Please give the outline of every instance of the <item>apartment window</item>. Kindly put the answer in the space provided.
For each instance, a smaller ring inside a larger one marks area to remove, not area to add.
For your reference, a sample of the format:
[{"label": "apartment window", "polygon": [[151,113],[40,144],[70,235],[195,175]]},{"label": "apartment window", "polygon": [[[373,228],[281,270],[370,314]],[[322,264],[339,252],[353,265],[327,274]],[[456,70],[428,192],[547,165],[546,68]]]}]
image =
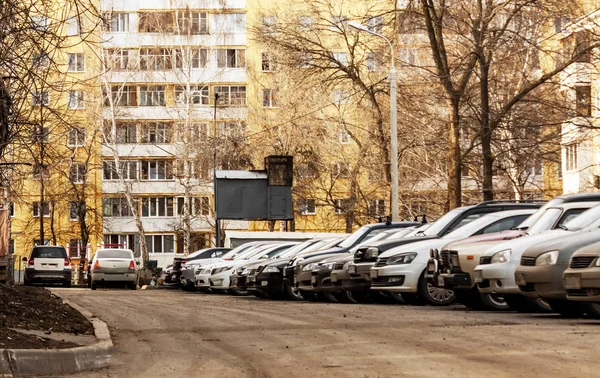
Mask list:
[{"label": "apartment window", "polygon": [[577,115],[587,117],[591,116],[591,86],[587,85],[587,86],[575,86],[576,96],[576,111]]},{"label": "apartment window", "polygon": [[185,69],[190,68],[194,69],[207,68],[208,66],[208,49],[201,49],[185,48],[183,49],[175,49],[175,67],[181,69]]},{"label": "apartment window", "polygon": [[172,68],[172,50],[165,48],[141,48],[140,51],[140,70],[150,70],[154,71],[163,70],[168,70]]},{"label": "apartment window", "polygon": [[316,200],[314,199],[302,199],[298,201],[298,212],[302,215],[312,215],[316,214]]},{"label": "apartment window", "polygon": [[245,61],[245,49],[217,49],[217,68],[244,68],[246,64]]},{"label": "apartment window", "polygon": [[69,219],[72,221],[79,221],[79,209],[81,205],[81,214],[85,214],[86,210],[86,206],[85,202],[69,202]]},{"label": "apartment window", "polygon": [[191,12],[187,10],[185,11],[178,11],[176,15],[177,17],[177,32],[180,34],[208,34],[208,18],[206,12]]},{"label": "apartment window", "polygon": [[298,23],[300,27],[300,30],[307,32],[308,31],[312,31],[313,27],[313,18],[309,16],[302,16],[298,18]]},{"label": "apartment window", "polygon": [[[68,246],[68,253],[70,258],[77,257],[85,257],[86,255],[86,247],[83,243],[82,239],[70,239]],[[75,219],[70,219],[73,220],[77,220]]]},{"label": "apartment window", "polygon": [[332,90],[332,102],[339,105],[340,104],[346,104],[348,100],[348,96],[346,92],[340,89],[336,89]]},{"label": "apartment window", "polygon": [[[131,160],[120,161],[122,179],[126,180],[138,180],[138,162]],[[118,180],[119,177],[115,161],[103,161],[103,180]]]},{"label": "apartment window", "polygon": [[127,200],[124,198],[103,198],[103,216],[108,217],[131,217],[132,213],[131,209],[128,204]]},{"label": "apartment window", "polygon": [[68,54],[68,71],[73,72],[84,72],[85,70],[85,55],[83,54]]},{"label": "apartment window", "polygon": [[112,13],[108,13],[104,15],[106,22],[107,27],[109,32],[129,32],[130,30],[129,13],[114,12]]},{"label": "apartment window", "polygon": [[578,144],[574,143],[575,144],[570,144],[566,146],[565,147],[566,155],[565,153],[566,161],[566,169],[567,171],[576,170],[578,167]]},{"label": "apartment window", "polygon": [[174,205],[174,201],[173,197],[153,197],[151,198],[143,198],[141,202],[142,202],[142,217],[172,217],[174,212],[173,209]]},{"label": "apartment window", "polygon": [[48,30],[49,23],[48,18],[48,17],[41,15],[34,15],[32,16],[31,17],[31,25],[33,29],[40,32],[44,32]]},{"label": "apartment window", "polygon": [[386,215],[386,207],[385,200],[381,199],[378,199],[370,201],[369,206],[369,212],[371,216],[376,217],[381,217]]},{"label": "apartment window", "polygon": [[172,142],[172,125],[167,122],[151,122],[142,124],[140,134],[141,134],[140,143],[148,143],[167,144]]},{"label": "apartment window", "polygon": [[173,32],[173,12],[140,12],[139,15],[139,32],[146,33],[168,33]]},{"label": "apartment window", "polygon": [[347,144],[350,142],[350,138],[349,133],[346,128],[342,126],[342,127],[339,128],[338,133],[338,137],[339,143],[343,144]]},{"label": "apartment window", "polygon": [[157,160],[152,160],[150,161],[142,161],[141,164],[142,180],[170,180],[174,178],[173,173],[173,161]]},{"label": "apartment window", "polygon": [[69,177],[71,182],[76,184],[80,184],[84,183],[87,169],[85,164],[79,163],[75,163],[71,165]]},{"label": "apartment window", "polygon": [[138,161],[127,160],[121,162],[122,168],[122,176],[124,180],[138,180],[139,178]]},{"label": "apartment window", "polygon": [[399,49],[399,55],[400,61],[404,63],[406,65],[415,65],[417,62],[417,49],[411,48],[403,48]]},{"label": "apartment window", "polygon": [[50,203],[46,201],[42,202],[44,203],[39,202],[35,202],[32,204],[33,210],[33,216],[36,217],[40,217],[40,208],[43,215],[43,217],[49,217],[50,215]]},{"label": "apartment window", "polygon": [[[115,85],[111,87],[111,91],[113,106],[138,106],[137,95],[137,88],[133,85]],[[104,105],[109,106],[108,100]]]},{"label": "apartment window", "polygon": [[336,199],[334,200],[335,214],[343,214],[348,211],[350,203],[350,199]]},{"label": "apartment window", "polygon": [[135,64],[135,50],[119,49],[111,49],[106,52],[109,60],[108,64],[111,69],[115,70],[120,70],[131,69]]},{"label": "apartment window", "polygon": [[334,58],[336,62],[343,66],[347,66],[348,64],[348,53],[340,52],[336,52],[338,53],[333,53]]},{"label": "apartment window", "polygon": [[367,69],[369,72],[373,72],[380,71],[381,67],[380,56],[372,52],[368,52],[367,54],[366,61],[366,65]]},{"label": "apartment window", "polygon": [[125,144],[132,144],[137,143],[137,125],[132,123],[128,123],[124,124],[116,124],[116,143]]},{"label": "apartment window", "polygon": [[275,70],[275,63],[271,55],[263,52],[261,56],[261,63],[262,71],[265,72],[274,72]]},{"label": "apartment window", "polygon": [[245,123],[237,121],[222,121],[217,124],[218,133],[220,137],[228,139],[238,139],[243,138],[245,129]]},{"label": "apartment window", "polygon": [[209,130],[209,122],[192,122],[188,125],[184,122],[178,122],[177,125],[177,141],[183,143],[200,141],[201,142],[205,142],[208,140]]},{"label": "apartment window", "polygon": [[145,240],[148,252],[151,253],[174,253],[175,251],[174,247],[175,243],[175,235],[168,235],[146,235]]},{"label": "apartment window", "polygon": [[37,53],[32,54],[32,64],[33,68],[38,69],[44,69],[49,67],[49,64],[50,60],[48,56],[45,52],[41,52]]},{"label": "apartment window", "polygon": [[85,129],[76,127],[71,127],[68,132],[68,146],[71,147],[75,147],[84,146],[85,144]]},{"label": "apartment window", "polygon": [[165,93],[165,86],[161,85],[153,85],[149,86],[140,86],[140,106],[166,106]]},{"label": "apartment window", "polygon": [[381,16],[373,16],[366,19],[366,25],[369,31],[375,33],[382,33],[383,23],[383,17]]},{"label": "apartment window", "polygon": [[263,107],[271,108],[277,106],[277,90],[273,89],[263,89]]},{"label": "apartment window", "polygon": [[319,168],[316,163],[312,162],[305,162],[307,163],[302,163],[298,164],[297,171],[299,177],[304,178],[316,178],[318,175]]},{"label": "apartment window", "polygon": [[332,165],[332,172],[333,176],[338,177],[346,178],[350,176],[350,171],[347,163],[343,162],[339,162]]},{"label": "apartment window", "polygon": [[188,103],[196,105],[209,105],[210,99],[209,87],[205,85],[204,86],[191,86],[189,92],[186,86],[175,86],[175,98],[176,102],[180,105],[184,105]]},{"label": "apartment window", "polygon": [[345,16],[332,16],[331,19],[331,30],[334,31],[338,30],[342,30],[345,28],[345,24],[348,20],[349,19]]},{"label": "apartment window", "polygon": [[50,174],[48,166],[39,164],[34,164],[32,167],[32,171],[33,177],[34,179],[39,180],[41,179],[46,180],[49,178]]},{"label": "apartment window", "polygon": [[8,206],[9,214],[10,217],[14,217],[15,215],[15,206],[14,202],[10,202]]},{"label": "apartment window", "polygon": [[218,96],[217,105],[222,106],[246,106],[246,86],[215,86],[214,91]]},{"label": "apartment window", "polygon": [[220,14],[214,14],[215,22],[218,32],[227,33],[246,33],[246,15],[243,13],[220,13]]},{"label": "apartment window", "polygon": [[[192,197],[188,198],[188,214],[192,216],[202,215],[205,216],[210,216],[210,198],[206,196],[203,197]],[[177,197],[177,213],[180,217],[184,215],[185,207],[185,197]]]},{"label": "apartment window", "polygon": [[587,63],[591,63],[591,55],[590,46],[592,39],[589,31],[584,30],[575,33],[575,49],[574,53],[576,62]]},{"label": "apartment window", "polygon": [[68,93],[68,108],[72,110],[83,109],[84,107],[84,92],[81,90],[70,90]]},{"label": "apartment window", "polygon": [[39,127],[35,127],[32,131],[32,141],[35,143],[45,143],[49,142],[49,129],[45,127],[43,127],[37,126]]},{"label": "apartment window", "polygon": [[264,16],[263,19],[263,33],[267,35],[273,35],[276,33],[277,25],[277,17],[275,16]]},{"label": "apartment window", "polygon": [[79,16],[73,16],[75,17],[71,17],[66,20],[66,30],[67,36],[76,36],[80,34],[81,30],[80,25],[80,21]]},{"label": "apartment window", "polygon": [[32,95],[32,105],[35,106],[48,106],[49,104],[49,92],[47,91],[35,91]]}]

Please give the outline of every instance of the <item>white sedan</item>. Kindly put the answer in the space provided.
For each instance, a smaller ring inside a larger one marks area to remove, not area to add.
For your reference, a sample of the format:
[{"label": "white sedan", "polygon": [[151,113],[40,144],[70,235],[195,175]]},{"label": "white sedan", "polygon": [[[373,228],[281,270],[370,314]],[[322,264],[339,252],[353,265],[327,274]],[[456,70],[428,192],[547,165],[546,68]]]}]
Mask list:
[{"label": "white sedan", "polygon": [[411,302],[423,302],[435,305],[446,305],[452,303],[455,299],[454,292],[428,284],[424,276],[427,263],[430,257],[430,249],[442,249],[446,244],[473,236],[507,230],[518,225],[537,210],[535,209],[523,209],[497,212],[484,215],[449,233],[441,238],[422,241],[403,245],[389,250],[381,254],[371,271],[372,284],[371,289],[376,290],[402,293],[403,298]]},{"label": "white sedan", "polygon": [[95,254],[90,264],[90,286],[93,291],[99,286],[106,286],[110,284],[119,284],[135,290],[137,285],[136,280],[136,265],[132,251],[128,249],[99,249]]}]

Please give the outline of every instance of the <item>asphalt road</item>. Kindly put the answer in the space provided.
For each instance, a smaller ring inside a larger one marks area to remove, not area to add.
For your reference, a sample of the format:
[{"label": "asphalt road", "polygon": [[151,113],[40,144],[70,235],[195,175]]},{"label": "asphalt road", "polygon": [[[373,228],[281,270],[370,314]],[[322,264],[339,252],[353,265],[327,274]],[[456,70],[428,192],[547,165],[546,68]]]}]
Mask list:
[{"label": "asphalt road", "polygon": [[108,324],[116,346],[112,367],[106,370],[78,374],[71,377],[332,377],[430,377],[434,376],[451,377],[582,377],[596,376],[598,372],[598,346],[600,342],[600,321],[562,319],[554,315],[525,315],[514,313],[472,312],[458,306],[440,308],[399,305],[362,305],[267,301],[249,297],[198,294],[167,290],[112,291],[76,289],[55,289],[64,297],[86,308]]}]

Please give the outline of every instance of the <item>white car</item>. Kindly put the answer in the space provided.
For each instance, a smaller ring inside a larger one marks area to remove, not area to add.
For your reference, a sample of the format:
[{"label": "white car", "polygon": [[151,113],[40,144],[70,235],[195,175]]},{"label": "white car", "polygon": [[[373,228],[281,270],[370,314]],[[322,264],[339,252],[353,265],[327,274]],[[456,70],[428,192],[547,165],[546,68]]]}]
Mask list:
[{"label": "white car", "polygon": [[520,263],[521,258],[525,250],[533,245],[563,236],[587,228],[596,228],[600,226],[600,205],[590,209],[568,222],[560,229],[546,231],[541,233],[516,239],[495,245],[484,252],[480,258],[480,264],[475,268],[474,279],[481,293],[491,293],[503,295],[509,306],[514,309],[531,310],[531,301],[522,296],[514,277],[515,272]]},{"label": "white car", "polygon": [[523,209],[519,210],[502,211],[484,215],[449,233],[441,238],[433,239],[407,244],[388,250],[380,255],[374,267],[370,270],[372,282],[371,290],[376,290],[402,293],[402,297],[409,301],[425,302],[435,305],[446,305],[452,303],[455,299],[454,293],[450,290],[435,287],[427,283],[424,275],[431,249],[440,249],[451,242],[478,235],[502,231],[517,226],[537,210],[535,209]]},{"label": "white car", "polygon": [[90,263],[90,286],[93,291],[99,286],[105,286],[108,284],[121,284],[131,289],[135,290],[137,285],[136,266],[133,253],[130,249],[98,249]]}]

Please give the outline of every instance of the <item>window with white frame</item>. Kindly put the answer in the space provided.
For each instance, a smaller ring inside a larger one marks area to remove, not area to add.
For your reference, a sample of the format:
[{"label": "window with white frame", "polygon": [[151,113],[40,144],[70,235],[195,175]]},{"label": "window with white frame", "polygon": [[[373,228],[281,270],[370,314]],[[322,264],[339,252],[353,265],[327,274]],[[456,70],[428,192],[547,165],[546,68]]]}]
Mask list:
[{"label": "window with white frame", "polygon": [[149,253],[175,253],[175,235],[166,234],[164,235],[146,235],[145,238],[147,249]]},{"label": "window with white frame", "polygon": [[350,203],[350,199],[335,199],[334,202],[335,214],[343,214],[348,211]]},{"label": "window with white frame", "polygon": [[80,163],[75,163],[71,165],[70,170],[69,178],[72,183],[79,184],[84,183],[86,175],[87,169],[86,164]]},{"label": "window with white frame", "polygon": [[[120,160],[121,173],[123,180],[137,180],[139,176],[138,165],[138,161],[132,160]],[[113,180],[118,180],[119,177],[115,161],[109,160],[111,161],[103,161],[103,179],[108,181]]]},{"label": "window with white frame", "polygon": [[49,141],[50,133],[48,128],[46,127],[45,127],[38,126],[33,128],[31,132],[32,141],[35,143],[48,143]]},{"label": "window with white frame", "polygon": [[245,49],[216,49],[217,67],[220,68],[243,68],[246,66],[245,53]]},{"label": "window with white frame", "polygon": [[218,106],[246,106],[246,86],[214,86],[214,93],[218,96],[217,101]]},{"label": "window with white frame", "polygon": [[[132,85],[113,85],[111,88],[111,94],[112,98],[113,106],[138,106],[137,95],[137,90],[136,86]],[[110,104],[106,98],[105,105],[109,106]]]},{"label": "window with white frame", "polygon": [[276,69],[274,60],[271,54],[263,52],[261,55],[261,63],[262,71],[265,72],[274,72]]},{"label": "window with white frame", "polygon": [[103,198],[103,216],[108,217],[132,217],[132,212],[126,198],[114,197],[116,198]]},{"label": "window with white frame", "polygon": [[142,48],[139,53],[140,65],[140,70],[157,71],[164,70],[168,70],[172,68],[172,62],[173,54],[171,49],[165,48]]},{"label": "window with white frame", "polygon": [[340,89],[335,89],[333,90],[332,91],[332,102],[335,104],[346,104],[348,101],[348,95],[344,90]]},{"label": "window with white frame", "polygon": [[84,128],[76,127],[71,127],[68,132],[68,146],[71,147],[75,147],[84,146],[85,144],[85,130]]},{"label": "window with white frame", "polygon": [[131,69],[135,67],[136,61],[136,51],[129,49],[110,49],[106,51],[106,55],[108,59],[108,64],[111,69],[116,70],[122,70]]},{"label": "window with white frame", "polygon": [[217,130],[219,137],[229,139],[231,140],[236,139],[240,139],[244,137],[245,129],[245,123],[240,121],[221,121],[217,123]]},{"label": "window with white frame", "polygon": [[310,16],[300,16],[298,19],[298,24],[301,31],[306,31],[304,32],[312,31],[313,27],[313,18]]},{"label": "window with white frame", "polygon": [[50,60],[48,54],[42,51],[37,53],[32,54],[32,67],[35,69],[44,69],[49,67]]},{"label": "window with white frame", "polygon": [[316,214],[316,200],[314,199],[302,199],[298,200],[298,212],[302,215],[312,215]]},{"label": "window with white frame", "polygon": [[215,25],[218,33],[246,33],[246,15],[243,13],[219,13],[214,15]]},{"label": "window with white frame", "polygon": [[348,130],[344,126],[340,126],[338,132],[338,139],[340,144],[347,144],[350,142],[350,138]]},{"label": "window with white frame", "polygon": [[368,52],[366,58],[366,63],[367,71],[372,72],[376,72],[381,70],[381,66],[380,57],[379,55],[373,52]]},{"label": "window with white frame", "polygon": [[350,170],[348,164],[345,162],[339,162],[332,165],[332,175],[336,177],[339,177],[346,178],[350,176]]},{"label": "window with white frame", "polygon": [[142,217],[172,217],[174,213],[174,197],[150,197],[148,198],[141,198],[141,209]]},{"label": "window with white frame", "polygon": [[106,22],[106,26],[109,32],[130,32],[130,14],[121,12],[113,12],[104,14],[104,18]]},{"label": "window with white frame", "polygon": [[49,104],[49,92],[47,91],[36,91],[32,93],[32,105],[35,106],[48,106]]},{"label": "window with white frame", "polygon": [[202,48],[179,48],[174,50],[175,52],[175,67],[181,69],[186,69],[190,68],[195,69],[208,68],[208,49]]},{"label": "window with white frame", "polygon": [[137,125],[134,123],[118,123],[116,126],[116,143],[121,144],[132,144],[137,143]]},{"label": "window with white frame", "polygon": [[33,202],[32,206],[33,210],[33,216],[36,217],[40,217],[40,213],[45,217],[49,217],[50,215],[50,203],[46,201],[42,202],[44,203],[38,202]]},{"label": "window with white frame", "polygon": [[348,17],[341,15],[339,16],[332,16],[331,19],[331,29],[332,31],[341,30],[345,29],[345,23],[348,21]]},{"label": "window with white frame", "polygon": [[403,64],[412,66],[416,64],[417,64],[418,59],[417,55],[418,51],[416,48],[406,47],[404,48],[400,48],[399,51],[399,58],[400,60]]},{"label": "window with white frame", "polygon": [[264,16],[263,18],[262,31],[264,34],[269,35],[273,35],[276,33],[277,25],[277,17],[275,16]]},{"label": "window with white frame", "polygon": [[141,161],[141,180],[171,180],[174,178],[173,173],[173,161],[169,160],[149,160],[145,161]]},{"label": "window with white frame", "polygon": [[138,28],[139,32],[144,33],[169,33],[173,32],[174,24],[174,13],[169,11],[163,12],[158,12],[154,11],[152,12],[142,12],[138,13]]},{"label": "window with white frame", "polygon": [[210,105],[210,94],[208,85],[196,85],[190,86],[189,92],[186,86],[178,85],[175,88],[175,99],[176,103],[180,105],[184,105],[188,103],[195,105]]},{"label": "window with white frame", "polygon": [[188,34],[208,34],[208,14],[205,12],[196,12],[188,10],[180,10],[176,12],[176,33],[187,35]]},{"label": "window with white frame", "polygon": [[385,200],[381,199],[374,199],[376,200],[371,200],[369,204],[369,212],[371,216],[376,217],[381,217],[386,215],[386,205]]},{"label": "window with white frame", "polygon": [[48,17],[43,15],[32,15],[31,18],[31,23],[32,29],[40,32],[44,32],[48,30],[49,22]]},{"label": "window with white frame", "polygon": [[576,170],[578,167],[578,145],[577,143],[573,143],[565,146],[566,169],[567,171]]},{"label": "window with white frame", "polygon": [[[188,204],[188,214],[192,216],[199,216],[197,215],[210,216],[210,198],[207,196],[203,196],[201,197],[188,197],[187,206]],[[177,197],[177,213],[179,216],[183,216],[185,212],[185,197]]]},{"label": "window with white frame", "polygon": [[66,20],[66,32],[67,36],[75,36],[79,35],[81,31],[80,22],[80,17],[78,16],[73,16],[75,17],[71,17]]},{"label": "window with white frame", "polygon": [[68,108],[72,110],[83,109],[84,107],[84,91],[80,90],[69,90],[68,95]]},{"label": "window with white frame", "polygon": [[375,33],[381,34],[382,33],[383,23],[383,17],[381,16],[374,16],[372,17],[368,17],[366,20],[366,25],[369,31]]},{"label": "window with white frame", "polygon": [[86,210],[86,206],[85,202],[69,202],[69,219],[72,221],[79,221],[79,214],[85,214]]},{"label": "window with white frame", "polygon": [[166,106],[166,94],[165,96],[166,88],[164,85],[144,85],[139,87],[140,89],[140,106]]},{"label": "window with white frame", "polygon": [[32,165],[32,174],[34,179],[39,180],[41,179],[45,180],[49,179],[50,176],[50,172],[48,166],[39,164],[40,163],[37,163]]},{"label": "window with white frame", "polygon": [[188,124],[184,122],[179,122],[176,124],[177,132],[177,141],[182,143],[186,143],[192,141],[197,141],[204,142],[208,141],[209,131],[209,122],[191,122]]},{"label": "window with white frame", "polygon": [[263,107],[271,108],[276,107],[278,106],[277,99],[277,90],[275,89],[263,89]]},{"label": "window with white frame", "polygon": [[140,130],[140,143],[149,144],[167,144],[172,142],[172,124],[168,122],[149,122],[141,124]]},{"label": "window with white frame", "polygon": [[348,64],[348,53],[342,52],[335,52],[337,53],[333,53],[334,58],[339,64],[343,66],[347,66]]},{"label": "window with white frame", "polygon": [[77,54],[68,54],[68,71],[71,72],[84,72],[85,70],[85,55],[80,53],[75,53]]}]

